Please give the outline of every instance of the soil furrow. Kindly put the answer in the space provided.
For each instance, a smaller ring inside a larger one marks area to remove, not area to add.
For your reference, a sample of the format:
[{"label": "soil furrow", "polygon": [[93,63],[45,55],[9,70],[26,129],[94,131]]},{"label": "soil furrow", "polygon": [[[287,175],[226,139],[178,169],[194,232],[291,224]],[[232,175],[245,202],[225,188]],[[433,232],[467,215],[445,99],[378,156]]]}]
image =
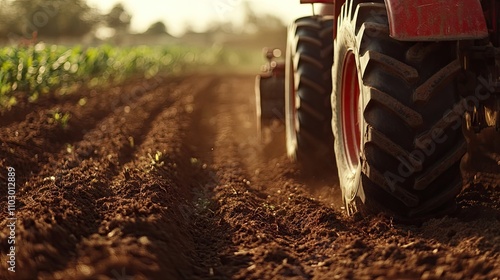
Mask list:
[{"label": "soil furrow", "polygon": [[[132,87],[122,86],[100,91],[92,90],[83,95],[80,99],[70,99],[76,102],[53,105],[47,108],[34,111],[28,114],[22,122],[0,127],[0,134],[2,138],[0,150],[0,166],[14,166],[21,172],[20,182],[27,180],[26,175],[39,173],[40,166],[46,163],[52,154],[64,149],[66,144],[81,140],[85,133],[95,127],[97,123],[113,112],[116,108],[127,106],[148,92],[158,87],[166,78],[159,77]],[[66,121],[62,119],[65,115],[70,118]],[[175,81],[168,84],[174,85]],[[2,189],[0,194],[4,194]],[[59,120],[56,114],[59,114]]]},{"label": "soil furrow", "polygon": [[[143,104],[132,103],[140,101],[141,96],[136,94],[134,98],[127,98],[126,105],[120,106],[111,106],[111,104],[118,104],[122,102],[110,100],[106,103],[99,102],[87,107],[91,110],[84,110],[84,114],[77,118],[79,129],[74,128],[78,137],[75,136],[74,131],[59,131],[64,134],[61,138],[47,131],[37,131],[33,133],[41,136],[39,141],[50,142],[51,138],[59,138],[47,148],[31,149],[29,153],[23,153],[21,149],[12,150],[13,153],[26,155],[25,157],[13,158],[5,157],[4,160],[9,159],[10,166],[14,166],[20,175],[17,182],[28,182],[33,181],[36,176],[43,178],[49,177],[71,168],[75,167],[83,161],[101,153],[106,153],[104,143],[116,141],[123,149],[123,153],[117,153],[118,156],[125,157],[129,154],[133,144],[134,138],[130,135],[124,139],[124,135],[119,133],[121,129],[119,122],[122,126],[127,123],[127,120],[117,116],[124,115],[133,120],[137,118],[131,112],[143,107]],[[154,104],[147,95],[153,93],[154,91],[145,92],[141,94],[142,96],[142,103],[147,102]],[[33,123],[33,127],[45,125],[45,119],[40,119]],[[68,111],[75,115],[79,115],[80,108],[74,105],[73,111]],[[17,165],[10,162],[11,158],[22,162],[22,164]],[[105,154],[113,163],[113,155]],[[95,114],[93,107],[95,106],[100,113]],[[139,137],[139,142],[142,137],[142,133],[136,132]],[[120,93],[119,88],[114,88],[113,91]],[[22,168],[23,165],[28,165],[28,169]],[[97,97],[96,101],[105,101]],[[75,138],[74,142],[69,141],[71,138]],[[161,105],[156,107],[161,110]],[[86,123],[83,127],[79,124]],[[135,123],[136,127],[141,123]],[[26,184],[28,188],[31,184]],[[114,139],[115,135],[119,136]],[[102,112],[110,112],[105,114]],[[119,164],[119,160],[115,163]]]},{"label": "soil furrow", "polygon": [[[29,102],[26,94],[22,93],[17,94],[18,97],[17,104],[14,109],[8,110],[0,111],[0,127],[5,127],[14,125],[25,120],[30,113],[50,109],[54,109],[58,107],[66,107],[79,102],[82,98],[84,99],[89,97],[89,92],[99,92],[99,96],[106,94],[109,100],[113,92],[109,91],[110,87],[109,85],[105,85],[93,88],[89,88],[81,84],[72,85],[76,89],[70,94],[59,94],[53,92],[42,96],[35,102]],[[114,87],[123,89],[132,88],[136,89],[138,86],[147,90],[151,90],[158,86],[163,81],[168,78],[160,75],[149,79],[135,77],[127,79],[128,80]],[[169,77],[169,82],[175,82],[181,79]]]},{"label": "soil furrow", "polygon": [[[190,231],[191,218],[194,205],[191,204],[191,187],[199,181],[190,158],[185,158],[188,153],[181,141],[188,128],[185,124],[190,117],[193,98],[193,94],[204,91],[213,85],[213,78],[199,80],[197,84],[191,86],[181,85],[172,94],[178,101],[164,110],[151,122],[151,128],[146,133],[127,163],[123,164],[119,173],[111,179],[109,184],[112,195],[100,198],[97,202],[105,207],[102,211],[102,220],[97,231],[80,242],[76,247],[77,255],[66,270],[56,272],[46,278],[67,279],[94,279],[98,275],[102,277],[113,277],[113,273],[124,272],[136,275],[136,279],[171,279],[190,278],[192,267],[197,265],[191,261],[193,242]],[[106,261],[105,266],[91,266],[91,264]],[[128,257],[130,253],[136,258],[131,263]],[[87,270],[92,270],[92,277],[88,276]],[[172,255],[173,251],[182,253]],[[112,257],[115,253],[119,257]]]},{"label": "soil furrow", "polygon": [[[140,139],[148,127],[144,125],[164,108],[168,106],[168,93],[161,90],[155,90],[140,98],[134,103],[129,105],[129,110],[118,108],[95,128],[84,136],[82,141],[76,143],[69,155],[58,155],[48,169],[43,171],[19,190],[18,200],[20,204],[18,215],[25,218],[20,228],[25,228],[27,234],[18,237],[26,243],[34,242],[34,248],[38,240],[60,240],[50,251],[35,250],[28,255],[19,254],[19,264],[27,268],[26,273],[36,271],[47,273],[54,269],[64,267],[76,245],[80,239],[97,231],[99,224],[102,219],[102,205],[95,202],[100,198],[110,196],[112,192],[109,187],[110,180],[116,173],[121,159],[128,157],[134,149],[130,139]],[[22,277],[31,278],[36,275],[20,273]],[[42,220],[46,225],[40,224],[40,219],[43,215],[51,218]],[[57,202],[58,206],[49,206],[45,202]],[[39,261],[34,263],[34,258]]]},{"label": "soil furrow", "polygon": [[[198,143],[198,149],[203,160],[209,161],[217,179],[217,184],[210,193],[215,215],[208,211],[204,214],[212,219],[204,219],[217,223],[211,227],[220,231],[211,235],[226,238],[225,242],[213,242],[215,245],[198,248],[199,250],[215,252],[211,257],[212,271],[209,267],[201,277],[245,279],[264,279],[262,274],[253,275],[253,270],[258,266],[268,271],[282,270],[285,275],[295,274],[305,276],[305,270],[297,261],[299,255],[315,256],[311,261],[316,259],[316,263],[327,258],[314,253],[313,248],[304,249],[311,233],[308,229],[309,225],[321,220],[322,226],[317,228],[316,235],[335,238],[340,231],[347,230],[340,223],[334,210],[312,199],[307,191],[300,191],[304,186],[289,180],[278,179],[280,165],[288,160],[281,158],[273,158],[270,154],[263,155],[256,142],[255,128],[251,119],[252,114],[251,103],[247,99],[252,95],[237,94],[239,82],[221,84],[215,92],[199,101],[201,118],[193,130],[200,131],[205,135],[213,135],[212,142]],[[294,207],[303,207],[304,211],[294,212]],[[298,253],[293,251],[294,246],[302,247]],[[287,258],[287,264],[282,263]]]}]

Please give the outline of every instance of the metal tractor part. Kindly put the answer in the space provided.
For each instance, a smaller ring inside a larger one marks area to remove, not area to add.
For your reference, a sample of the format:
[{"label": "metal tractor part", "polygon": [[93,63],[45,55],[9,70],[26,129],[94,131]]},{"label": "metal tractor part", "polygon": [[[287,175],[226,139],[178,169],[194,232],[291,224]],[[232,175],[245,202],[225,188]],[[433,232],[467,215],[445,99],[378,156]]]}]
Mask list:
[{"label": "metal tractor part", "polygon": [[[462,93],[464,97],[466,109],[464,119],[463,130],[467,143],[468,150],[466,155],[462,158],[462,169],[464,184],[474,184],[481,183],[487,185],[500,186],[500,49],[498,46],[498,41],[492,36],[490,41],[463,46],[462,50],[467,67],[465,70],[464,87],[462,87]],[[497,42],[496,47],[492,42]]]},{"label": "metal tractor part", "polygon": [[257,128],[259,135],[262,135],[262,131],[264,127],[268,126],[275,121],[283,122],[285,110],[284,109],[284,94],[285,74],[284,72],[285,66],[284,62],[276,60],[281,56],[281,50],[274,48],[264,48],[263,52],[267,62],[261,69],[261,73],[256,77],[255,86]]}]

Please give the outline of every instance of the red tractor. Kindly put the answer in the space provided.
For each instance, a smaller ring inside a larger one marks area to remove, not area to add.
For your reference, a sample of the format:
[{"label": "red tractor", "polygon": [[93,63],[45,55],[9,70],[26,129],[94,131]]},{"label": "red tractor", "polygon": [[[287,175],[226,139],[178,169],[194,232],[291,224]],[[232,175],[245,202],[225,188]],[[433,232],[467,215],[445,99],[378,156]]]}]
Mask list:
[{"label": "red tractor", "polygon": [[[314,166],[335,161],[345,205],[349,214],[368,212],[384,212],[404,220],[411,220],[449,213],[455,209],[455,199],[464,184],[476,177],[495,185],[500,185],[500,22],[500,0],[377,0],[373,1],[353,0],[301,0],[301,3],[327,3],[320,13],[298,19],[290,25],[284,66],[285,76],[273,75],[272,71],[257,78],[259,117],[263,123],[280,116],[272,113],[284,111],[287,151],[289,156],[301,163]],[[283,94],[283,89],[265,90],[261,83],[267,83],[270,76],[281,80],[284,85],[284,104],[278,102],[277,94]]]}]

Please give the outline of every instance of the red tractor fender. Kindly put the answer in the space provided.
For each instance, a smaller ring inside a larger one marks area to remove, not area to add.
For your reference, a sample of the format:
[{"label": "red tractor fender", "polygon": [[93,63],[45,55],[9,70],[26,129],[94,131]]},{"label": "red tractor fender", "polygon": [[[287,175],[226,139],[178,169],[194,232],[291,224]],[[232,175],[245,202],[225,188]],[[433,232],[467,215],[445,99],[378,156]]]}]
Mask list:
[{"label": "red tractor fender", "polygon": [[[397,40],[406,41],[428,41],[463,40],[480,39],[485,38],[489,35],[484,14],[480,0],[385,0],[386,7],[388,15],[390,31],[390,36]],[[303,4],[311,4],[316,3],[333,4],[334,15],[338,17],[342,5],[347,0],[299,0]]]},{"label": "red tractor fender", "polygon": [[385,0],[388,15],[390,31],[390,36],[397,40],[406,41],[429,41],[460,40],[479,39],[488,37],[488,31],[480,0],[415,0],[411,1],[405,0]]},{"label": "red tractor fender", "polygon": [[331,4],[333,3],[332,1],[334,0],[300,0],[300,3],[303,4],[311,4],[320,3],[327,4]]}]

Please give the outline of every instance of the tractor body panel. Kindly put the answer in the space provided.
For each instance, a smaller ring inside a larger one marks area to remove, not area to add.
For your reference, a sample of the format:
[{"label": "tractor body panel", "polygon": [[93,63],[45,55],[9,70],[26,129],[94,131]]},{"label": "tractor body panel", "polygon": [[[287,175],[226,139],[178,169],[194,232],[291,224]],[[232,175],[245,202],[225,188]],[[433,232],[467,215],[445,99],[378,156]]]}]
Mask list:
[{"label": "tractor body panel", "polygon": [[331,4],[332,2],[332,0],[300,0],[300,3],[303,4],[311,4],[320,3]]},{"label": "tractor body panel", "polygon": [[387,11],[389,19],[390,35],[397,40],[406,41],[439,41],[481,39],[489,36],[483,11],[480,0],[417,0],[413,1],[403,0],[386,0]]}]

